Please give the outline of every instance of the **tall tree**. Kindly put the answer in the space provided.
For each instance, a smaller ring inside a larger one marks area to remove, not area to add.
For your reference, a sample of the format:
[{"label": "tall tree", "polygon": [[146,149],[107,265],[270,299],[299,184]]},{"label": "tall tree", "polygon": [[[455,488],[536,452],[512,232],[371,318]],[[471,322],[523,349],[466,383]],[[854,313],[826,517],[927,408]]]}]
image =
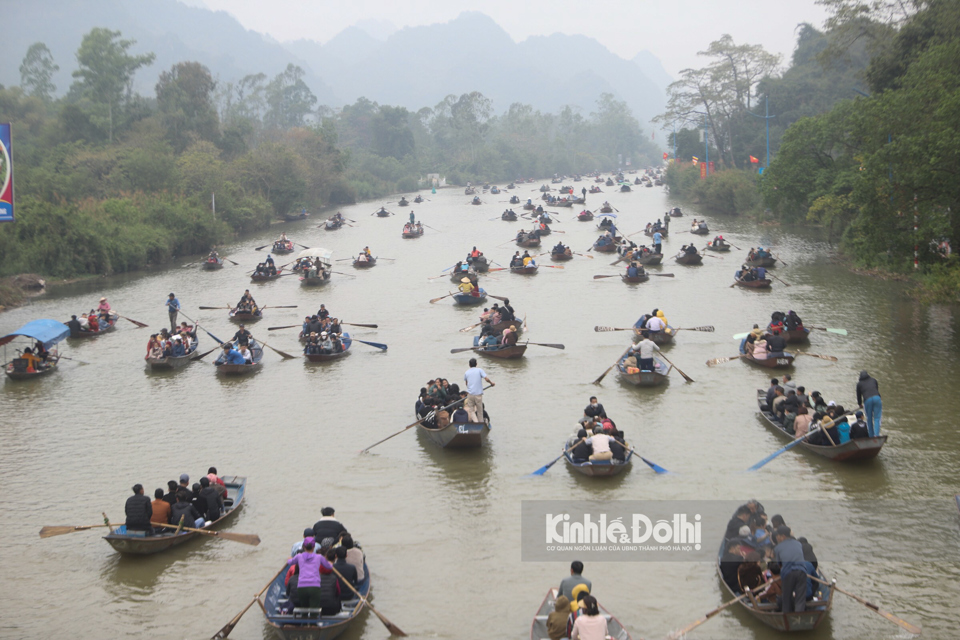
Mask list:
[{"label": "tall tree", "polygon": [[181,152],[195,139],[214,141],[218,136],[218,116],[213,101],[213,94],[216,84],[206,67],[196,62],[181,62],[161,74],[156,89],[158,105],[168,138],[177,152]]},{"label": "tall tree", "polygon": [[108,141],[113,142],[114,120],[114,107],[121,107],[129,101],[132,94],[132,80],[135,73],[140,67],[152,64],[155,58],[154,54],[129,55],[128,50],[136,41],[119,39],[122,33],[103,28],[94,28],[84,37],[76,54],[79,67],[72,75],[78,80],[74,83],[79,94],[87,98],[96,105],[107,108]]},{"label": "tall tree", "polygon": [[59,66],[54,63],[54,58],[45,44],[41,42],[36,42],[29,47],[19,69],[21,76],[21,88],[29,95],[41,98],[45,101],[50,101],[56,88],[52,81],[53,74],[59,70]]},{"label": "tall tree", "polygon": [[268,126],[280,129],[305,126],[308,114],[309,116],[318,100],[303,80],[304,70],[290,62],[283,73],[277,75],[266,88],[266,98],[268,109],[263,121]]}]

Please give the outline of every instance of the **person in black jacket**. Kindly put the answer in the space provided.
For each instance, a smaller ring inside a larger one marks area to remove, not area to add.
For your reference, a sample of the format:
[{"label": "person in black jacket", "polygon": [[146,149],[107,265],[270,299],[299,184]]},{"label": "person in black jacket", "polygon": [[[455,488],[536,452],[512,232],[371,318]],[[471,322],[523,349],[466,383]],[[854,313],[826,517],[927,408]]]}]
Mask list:
[{"label": "person in black jacket", "polygon": [[219,490],[215,487],[211,486],[209,478],[205,476],[200,479],[200,483],[202,487],[199,498],[205,501],[205,510],[199,513],[207,520],[212,521],[219,519],[221,513],[222,503]]},{"label": "person in black jacket", "polygon": [[204,526],[204,518],[201,513],[197,510],[189,500],[187,493],[180,491],[177,495],[177,501],[172,507],[170,519],[170,524],[179,525],[182,517],[184,527],[194,527],[198,528]]},{"label": "person in black jacket", "polygon": [[860,374],[856,387],[857,403],[859,407],[865,410],[866,416],[866,421],[868,428],[870,437],[878,437],[880,432],[882,409],[882,403],[879,388],[878,381],[869,375],[867,371],[863,370]]},{"label": "person in black jacket", "polygon": [[168,492],[163,496],[163,500],[167,502],[172,506],[176,503],[176,494],[179,489],[179,486],[177,482],[173,480],[169,480],[167,484],[168,488]]},{"label": "person in black jacket", "polygon": [[[346,561],[347,549],[343,546],[335,548],[336,560],[333,564],[334,569],[347,581],[355,588],[358,583],[358,573],[356,567]],[[340,593],[342,599],[352,599],[354,596],[353,591],[338,577]]]},{"label": "person in black jacket", "polygon": [[590,404],[584,409],[584,416],[590,418],[608,418],[603,405],[599,403],[597,397],[594,396],[589,399]]},{"label": "person in black jacket", "polygon": [[144,495],[143,486],[140,484],[135,484],[132,489],[134,495],[128,498],[125,504],[125,514],[126,518],[125,522],[127,530],[140,531],[145,531],[147,535],[151,535],[153,531],[150,519],[153,513],[150,497]]},{"label": "person in black jacket", "polygon": [[786,340],[780,334],[766,334],[764,337],[767,343],[767,348],[770,353],[778,353],[783,352],[787,344]]},{"label": "person in black jacket", "polygon": [[626,453],[626,446],[623,432],[616,429],[612,435],[613,439],[609,444],[613,455],[613,459],[621,463],[625,461]]},{"label": "person in black jacket", "polygon": [[347,531],[345,527],[335,518],[335,510],[331,507],[324,507],[321,511],[321,517],[314,525],[314,535],[317,541],[322,544],[322,541],[331,537],[334,541],[339,540],[341,534]]},{"label": "person in black jacket", "polygon": [[593,453],[592,446],[584,441],[588,436],[586,429],[581,428],[577,434],[578,442],[571,452],[574,462],[586,462]]},{"label": "person in black jacket", "polygon": [[[321,570],[320,575],[321,582],[320,587],[320,600],[321,616],[329,616],[338,614],[341,610],[341,599],[350,599],[352,595],[352,591],[347,594],[341,591],[340,586],[340,582],[336,575],[332,571],[325,573]],[[336,557],[334,549],[328,549],[326,556],[328,562],[332,562]]]}]

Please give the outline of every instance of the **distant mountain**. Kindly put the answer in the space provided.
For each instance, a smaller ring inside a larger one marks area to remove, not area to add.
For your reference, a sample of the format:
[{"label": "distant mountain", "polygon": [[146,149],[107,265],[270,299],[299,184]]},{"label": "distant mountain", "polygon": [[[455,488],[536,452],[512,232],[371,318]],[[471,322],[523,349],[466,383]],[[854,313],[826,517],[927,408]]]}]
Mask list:
[{"label": "distant mountain", "polygon": [[[285,45],[328,83],[339,98],[349,103],[362,96],[383,104],[395,104],[414,110],[436,104],[449,94],[478,91],[493,100],[495,111],[503,112],[514,102],[529,103],[541,110],[554,111],[565,105],[574,105],[589,114],[601,92],[609,92],[626,102],[643,123],[662,111],[665,98],[662,86],[647,76],[642,68],[613,54],[597,41],[584,36],[555,34],[543,37],[532,37],[518,44],[487,15],[467,11],[451,22],[402,29],[380,43],[356,27],[350,28],[323,46],[300,41]],[[336,64],[336,59],[344,60],[343,67]]]},{"label": "distant mountain", "polygon": [[642,50],[631,60],[643,70],[644,74],[660,87],[665,93],[667,86],[675,80],[664,68],[659,58],[651,52],[647,50]]},{"label": "distant mountain", "polygon": [[[141,70],[135,75],[135,89],[145,95],[152,95],[160,73],[180,61],[199,61],[223,82],[235,81],[248,74],[262,72],[270,76],[281,73],[291,61],[307,67],[284,47],[255,32],[247,30],[228,14],[190,6],[174,0],[33,0],[4,4],[4,21],[7,27],[0,43],[0,57],[8,62],[0,67],[0,84],[19,85],[19,64],[29,46],[37,41],[46,43],[60,69],[54,79],[58,94],[64,94],[72,82],[71,72],[76,69],[75,53],[84,35],[96,26],[121,31],[123,38],[136,40],[132,53],[154,52],[157,58],[152,66]],[[305,80],[322,103],[337,103],[337,97],[317,75],[308,73]]]}]

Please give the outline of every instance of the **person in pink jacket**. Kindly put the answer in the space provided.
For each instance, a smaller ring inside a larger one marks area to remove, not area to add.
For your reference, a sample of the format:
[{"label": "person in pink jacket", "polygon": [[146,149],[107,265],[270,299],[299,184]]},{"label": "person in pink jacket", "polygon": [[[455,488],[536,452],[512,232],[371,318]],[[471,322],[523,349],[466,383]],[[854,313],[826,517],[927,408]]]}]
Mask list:
[{"label": "person in pink jacket", "polygon": [[608,629],[606,619],[600,614],[598,602],[592,595],[587,595],[581,601],[582,613],[575,621],[570,638],[570,640],[604,640],[608,634]]}]

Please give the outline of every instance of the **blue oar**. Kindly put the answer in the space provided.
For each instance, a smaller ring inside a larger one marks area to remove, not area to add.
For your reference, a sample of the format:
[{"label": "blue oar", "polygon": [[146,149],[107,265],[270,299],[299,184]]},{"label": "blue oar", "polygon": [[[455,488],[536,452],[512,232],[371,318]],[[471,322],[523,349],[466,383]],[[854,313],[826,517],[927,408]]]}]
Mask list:
[{"label": "blue oar", "polygon": [[208,331],[198,323],[188,316],[180,309],[180,314],[187,318],[191,322],[193,322],[195,326],[201,328],[208,335],[219,344],[223,344],[225,342],[218,338]]},{"label": "blue oar", "polygon": [[586,438],[581,438],[578,442],[563,451],[557,458],[528,475],[531,476],[541,476],[545,474],[547,470],[560,460],[563,456],[574,448]]},{"label": "blue oar", "polygon": [[790,443],[747,469],[747,471],[754,471],[758,470],[771,461],[783,453],[799,444],[811,435],[819,430],[819,427],[809,432],[804,436],[795,439]]},{"label": "blue oar", "polygon": [[630,449],[630,451],[636,454],[645,463],[658,474],[662,474],[671,473],[671,472],[651,461],[647,459],[642,456],[634,449]]},{"label": "blue oar", "polygon": [[388,346],[385,344],[365,341],[354,338],[352,340],[356,342],[360,342],[374,347],[383,350],[387,350]]}]

